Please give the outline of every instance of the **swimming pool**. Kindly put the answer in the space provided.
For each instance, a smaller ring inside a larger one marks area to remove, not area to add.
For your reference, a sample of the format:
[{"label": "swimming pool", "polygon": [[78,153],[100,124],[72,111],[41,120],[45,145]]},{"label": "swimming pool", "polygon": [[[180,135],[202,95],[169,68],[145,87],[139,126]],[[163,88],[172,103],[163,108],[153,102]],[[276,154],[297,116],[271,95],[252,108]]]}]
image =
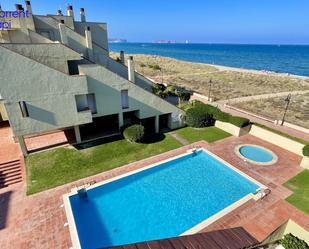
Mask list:
[{"label": "swimming pool", "polygon": [[242,173],[206,150],[201,150],[194,153],[190,152],[162,163],[156,164],[129,175],[105,182],[92,187],[87,190],[88,197],[81,200],[76,192],[64,196],[66,211],[70,227],[70,231],[74,247],[80,247],[84,249],[93,248],[99,248],[127,244],[144,241],[173,237],[198,231],[233,208],[252,198],[259,188],[266,187]]},{"label": "swimming pool", "polygon": [[237,155],[239,156],[243,159],[251,163],[261,165],[269,165],[274,164],[277,160],[278,159],[276,155],[271,151],[261,146],[250,144],[245,144],[237,146],[235,150]]}]

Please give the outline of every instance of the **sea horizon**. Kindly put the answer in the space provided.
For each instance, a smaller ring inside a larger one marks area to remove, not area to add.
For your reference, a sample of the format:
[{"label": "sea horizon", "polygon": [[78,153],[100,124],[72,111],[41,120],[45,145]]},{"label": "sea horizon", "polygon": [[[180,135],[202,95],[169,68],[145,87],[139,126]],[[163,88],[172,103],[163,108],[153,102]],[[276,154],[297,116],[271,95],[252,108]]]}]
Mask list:
[{"label": "sea horizon", "polygon": [[201,63],[252,70],[265,71],[302,76],[309,76],[309,45],[297,44],[299,45],[289,44],[245,44],[201,43],[162,43],[140,42],[128,42],[124,43],[109,43],[109,49],[113,52],[118,52],[122,50],[129,54],[135,54],[156,55],[190,62]]},{"label": "sea horizon", "polygon": [[188,44],[199,45],[240,45],[244,45],[263,46],[309,46],[309,44],[301,44],[297,43],[293,44],[279,43],[232,43],[208,42],[188,42],[190,43],[183,42],[167,43],[163,43],[147,41],[144,42],[138,41],[117,42],[113,42],[109,41],[108,44],[128,44],[126,43],[135,44],[177,44],[183,44],[190,45]]}]

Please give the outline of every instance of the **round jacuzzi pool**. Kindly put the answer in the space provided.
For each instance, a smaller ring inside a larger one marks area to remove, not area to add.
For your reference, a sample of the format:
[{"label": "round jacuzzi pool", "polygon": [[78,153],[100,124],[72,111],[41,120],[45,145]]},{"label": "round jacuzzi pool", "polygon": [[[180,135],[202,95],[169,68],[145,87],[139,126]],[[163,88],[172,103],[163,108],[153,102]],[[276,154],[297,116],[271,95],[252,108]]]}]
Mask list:
[{"label": "round jacuzzi pool", "polygon": [[263,165],[270,165],[275,163],[278,159],[276,155],[271,151],[261,146],[249,144],[244,144],[236,147],[235,150],[236,154],[244,160],[254,164]]}]

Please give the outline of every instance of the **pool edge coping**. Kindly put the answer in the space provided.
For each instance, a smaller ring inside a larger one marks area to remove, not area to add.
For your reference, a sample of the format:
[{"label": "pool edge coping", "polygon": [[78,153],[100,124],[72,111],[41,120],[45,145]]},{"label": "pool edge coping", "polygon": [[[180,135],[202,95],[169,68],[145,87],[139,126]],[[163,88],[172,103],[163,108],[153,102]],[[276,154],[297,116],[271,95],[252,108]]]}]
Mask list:
[{"label": "pool edge coping", "polygon": [[[88,190],[95,188],[126,177],[160,165],[194,153],[194,152],[203,150],[207,154],[208,154],[215,159],[224,164],[232,170],[239,174],[243,177],[252,182],[258,186],[257,192],[254,194],[250,193],[228,206],[218,212],[192,227],[183,233],[179,234],[178,236],[188,235],[196,233],[200,231],[221,218],[239,207],[247,202],[252,199],[256,201],[262,198],[263,196],[258,194],[260,189],[268,189],[268,187],[256,180],[240,170],[205,148],[199,148],[197,149],[188,149],[187,152],[169,158],[125,173],[99,182],[89,186],[85,187]],[[72,188],[70,192],[63,195],[63,199],[65,211],[69,227],[70,236],[72,241],[72,249],[81,249],[81,246],[76,225],[73,213],[69,199],[72,196],[77,194],[79,189],[80,188],[76,187]]]}]

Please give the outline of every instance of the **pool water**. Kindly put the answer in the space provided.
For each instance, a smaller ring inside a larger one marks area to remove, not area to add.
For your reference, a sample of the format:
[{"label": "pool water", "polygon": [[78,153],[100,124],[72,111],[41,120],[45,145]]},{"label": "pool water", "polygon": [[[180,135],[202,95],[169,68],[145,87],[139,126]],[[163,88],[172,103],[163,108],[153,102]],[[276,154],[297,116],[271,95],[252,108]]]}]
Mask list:
[{"label": "pool water", "polygon": [[268,151],[262,148],[254,146],[246,145],[241,147],[240,147],[239,151],[242,156],[253,161],[266,163],[267,162],[271,162],[273,159],[273,154]]},{"label": "pool water", "polygon": [[255,193],[259,186],[244,177],[220,161],[203,151],[199,151],[195,154],[189,154],[140,172],[88,190],[88,199],[79,199],[78,195],[69,196],[70,202],[81,246],[83,249],[94,248],[99,248],[178,236],[198,224],[230,205],[251,193]]}]

